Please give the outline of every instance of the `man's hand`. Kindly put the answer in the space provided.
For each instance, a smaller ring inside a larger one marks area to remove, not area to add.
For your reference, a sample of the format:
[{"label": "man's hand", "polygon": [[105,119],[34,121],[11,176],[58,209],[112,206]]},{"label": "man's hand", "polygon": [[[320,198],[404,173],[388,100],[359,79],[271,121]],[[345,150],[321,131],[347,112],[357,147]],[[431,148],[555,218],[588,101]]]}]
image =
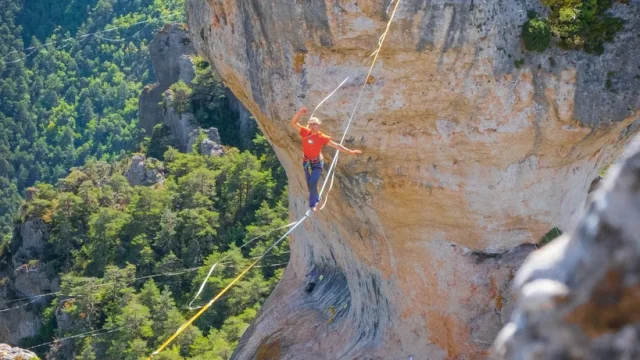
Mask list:
[{"label": "man's hand", "polygon": [[290,123],[291,125],[292,126],[298,130],[299,130],[303,127],[302,126],[298,124],[299,117],[307,113],[308,111],[307,107],[304,107],[304,106],[300,108],[293,117]]},{"label": "man's hand", "polygon": [[338,143],[337,143],[332,140],[327,144],[327,145],[340,151],[345,152],[349,154],[355,155],[359,155],[363,152],[360,150],[351,150]]}]

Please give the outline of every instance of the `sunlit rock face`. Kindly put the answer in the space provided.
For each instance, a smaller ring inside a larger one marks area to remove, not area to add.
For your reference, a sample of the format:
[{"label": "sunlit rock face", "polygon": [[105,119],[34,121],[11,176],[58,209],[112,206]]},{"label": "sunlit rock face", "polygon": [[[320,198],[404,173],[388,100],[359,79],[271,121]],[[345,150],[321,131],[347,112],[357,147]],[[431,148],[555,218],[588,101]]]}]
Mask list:
[{"label": "sunlit rock face", "polygon": [[559,238],[530,256],[518,272],[514,282],[518,302],[510,321],[503,329],[495,341],[493,354],[495,359],[637,359],[640,355],[640,270],[638,266],[640,255],[640,224],[637,220],[640,215],[640,143],[637,143],[616,167],[608,173],[606,180],[595,193],[586,213],[575,230]]},{"label": "sunlit rock face", "polygon": [[[508,287],[517,268],[541,236],[556,225],[566,231],[585,200],[589,186],[602,167],[612,161],[638,126],[640,56],[636,53],[640,40],[634,33],[638,22],[638,1],[613,6],[616,13],[628,21],[624,29],[600,57],[556,50],[533,54],[522,52],[520,34],[528,9],[540,7],[535,2],[404,0],[400,5],[346,139],[346,146],[364,150],[361,156],[342,155],[327,206],[294,232],[291,240],[292,256],[284,277],[242,339],[233,357],[239,359],[403,359],[482,359],[513,306]],[[307,190],[301,166],[300,139],[288,122],[299,106],[314,107],[346,77],[351,79],[315,114],[324,120],[323,130],[338,140],[350,115],[377,42],[389,18],[389,1],[354,0],[316,1],[187,0],[189,34],[196,51],[210,61],[230,89],[250,111],[273,146],[288,174],[291,218],[300,218],[307,209]],[[324,277],[310,294],[303,290],[313,269]]]}]

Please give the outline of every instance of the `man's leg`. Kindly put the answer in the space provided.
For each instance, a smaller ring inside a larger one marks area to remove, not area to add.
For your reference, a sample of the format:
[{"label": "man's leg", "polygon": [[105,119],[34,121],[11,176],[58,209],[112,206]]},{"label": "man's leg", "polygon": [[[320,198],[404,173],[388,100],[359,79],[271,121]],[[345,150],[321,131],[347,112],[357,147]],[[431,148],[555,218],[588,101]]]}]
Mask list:
[{"label": "man's leg", "polygon": [[323,169],[323,162],[319,162],[311,164],[311,174],[309,183],[310,195],[310,207],[314,209],[319,201],[318,188],[318,183],[320,179]]},{"label": "man's leg", "polygon": [[310,162],[303,162],[304,171],[307,184],[309,193],[309,207],[313,207],[313,202],[316,200],[313,196],[313,192],[311,182],[311,177],[312,173],[311,164]]}]

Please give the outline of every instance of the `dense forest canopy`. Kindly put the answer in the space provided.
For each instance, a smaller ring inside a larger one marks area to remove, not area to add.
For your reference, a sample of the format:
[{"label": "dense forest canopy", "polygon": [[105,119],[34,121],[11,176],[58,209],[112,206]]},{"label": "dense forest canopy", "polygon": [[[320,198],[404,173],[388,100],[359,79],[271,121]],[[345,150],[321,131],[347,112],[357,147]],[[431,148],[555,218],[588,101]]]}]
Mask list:
[{"label": "dense forest canopy", "polygon": [[143,85],[155,81],[147,46],[157,28],[170,21],[183,21],[183,0],[74,0],[70,1],[52,0],[38,1],[0,0],[0,231],[5,242],[11,233],[11,220],[16,213],[23,190],[39,181],[53,182],[66,175],[71,167],[81,165],[90,159],[109,161],[137,148],[144,135],[137,123],[138,97]]},{"label": "dense forest canopy", "polygon": [[[46,325],[39,336],[24,340],[23,346],[28,347],[49,341],[56,335],[71,336],[97,330],[106,335],[93,338],[90,344],[77,339],[71,346],[78,358],[121,359],[136,359],[149,354],[181,325],[187,312],[185,308],[198,289],[211,265],[222,260],[195,305],[206,302],[225,286],[287,229],[273,230],[285,226],[287,217],[286,188],[277,183],[271,168],[273,153],[262,137],[257,137],[255,154],[231,148],[222,157],[206,157],[197,153],[184,154],[170,148],[164,155],[168,176],[165,182],[152,187],[130,186],[121,173],[128,159],[113,163],[91,162],[84,167],[75,169],[55,185],[37,184],[34,198],[25,203],[21,211],[23,219],[41,219],[50,226],[50,236],[42,263],[32,265],[52,277],[62,273],[61,292],[42,312]],[[226,359],[258,309],[282,275],[282,270],[288,259],[288,245],[281,244],[262,260],[260,267],[248,273],[222,301],[218,303],[178,340],[176,349],[160,358],[181,359]],[[60,329],[55,312],[62,311],[72,326]],[[238,248],[250,240],[265,234],[249,246]]]},{"label": "dense forest canopy", "polygon": [[[12,306],[25,307],[43,319],[40,333],[17,344],[53,359],[143,359],[169,337],[191,313],[187,307],[213,263],[220,262],[194,306],[207,302],[286,231],[287,216],[287,189],[285,175],[265,138],[257,134],[250,151],[236,149],[239,138],[223,87],[204,60],[196,58],[196,77],[192,84],[177,83],[172,91],[185,93],[184,111],[192,111],[200,125],[219,127],[226,155],[210,157],[196,152],[185,154],[173,149],[167,126],[157,125],[152,134],[145,134],[138,124],[138,98],[144,86],[155,81],[147,47],[155,31],[166,23],[183,21],[183,0],[48,0],[44,1],[0,0],[0,290],[9,280],[1,275],[11,273],[11,251],[20,245],[19,225],[32,220],[42,221],[48,229],[47,244],[40,259],[25,259],[28,270],[43,273],[50,279],[60,278],[60,291],[35,302],[13,302]],[[248,325],[281,276],[288,258],[288,245],[282,243],[166,350],[154,359],[227,359]],[[166,180],[151,187],[131,186],[123,174],[137,151],[162,159]],[[22,198],[27,188],[33,196],[26,203]],[[239,247],[260,235],[265,235],[247,247]]]}]

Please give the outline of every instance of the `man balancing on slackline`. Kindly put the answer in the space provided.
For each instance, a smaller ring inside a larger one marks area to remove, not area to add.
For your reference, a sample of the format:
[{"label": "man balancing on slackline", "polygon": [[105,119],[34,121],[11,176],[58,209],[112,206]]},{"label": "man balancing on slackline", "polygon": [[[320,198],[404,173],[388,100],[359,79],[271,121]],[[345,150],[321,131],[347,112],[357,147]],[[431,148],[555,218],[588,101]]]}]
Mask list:
[{"label": "man balancing on slackline", "polygon": [[321,121],[314,116],[309,119],[307,127],[301,126],[298,122],[300,116],[306,114],[309,110],[305,107],[301,107],[293,117],[291,121],[291,125],[298,130],[302,138],[304,158],[303,165],[309,192],[309,205],[312,210],[316,211],[317,206],[321,199],[318,194],[318,183],[323,170],[323,158],[321,152],[323,146],[327,145],[340,151],[352,154],[361,154],[361,150],[352,150],[348,149],[342,145],[332,141],[330,137],[319,131]]}]

